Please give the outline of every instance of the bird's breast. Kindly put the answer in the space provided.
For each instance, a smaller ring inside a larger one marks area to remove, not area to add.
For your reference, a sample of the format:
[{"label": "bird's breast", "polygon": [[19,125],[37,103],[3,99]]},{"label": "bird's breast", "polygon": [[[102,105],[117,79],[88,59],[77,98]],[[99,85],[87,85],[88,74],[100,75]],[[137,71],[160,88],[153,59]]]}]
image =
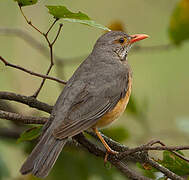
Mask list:
[{"label": "bird's breast", "polygon": [[128,87],[127,91],[124,97],[121,99],[119,101],[113,109],[105,114],[105,115],[101,117],[94,126],[94,127],[101,128],[108,126],[110,124],[116,120],[121,116],[125,109],[128,103],[130,97],[132,85],[132,80],[131,76],[129,76]]}]

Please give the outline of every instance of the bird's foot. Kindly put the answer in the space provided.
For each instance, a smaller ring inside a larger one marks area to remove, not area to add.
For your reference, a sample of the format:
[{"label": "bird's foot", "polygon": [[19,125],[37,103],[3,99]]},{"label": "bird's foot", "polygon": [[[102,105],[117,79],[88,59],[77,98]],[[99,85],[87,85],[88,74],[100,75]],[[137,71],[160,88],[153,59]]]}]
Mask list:
[{"label": "bird's foot", "polygon": [[115,151],[111,149],[108,149],[106,152],[104,159],[104,165],[106,165],[108,159],[108,155],[111,155],[109,154],[114,155],[115,155],[119,153],[120,152]]}]

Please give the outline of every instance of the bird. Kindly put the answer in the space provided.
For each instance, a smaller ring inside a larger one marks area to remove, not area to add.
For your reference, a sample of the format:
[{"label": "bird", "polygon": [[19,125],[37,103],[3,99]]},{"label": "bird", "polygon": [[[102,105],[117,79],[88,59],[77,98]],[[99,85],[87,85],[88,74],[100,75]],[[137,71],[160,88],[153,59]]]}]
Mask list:
[{"label": "bird", "polygon": [[124,111],[128,103],[131,92],[132,84],[132,72],[127,59],[128,53],[133,43],[149,37],[148,35],[142,34],[128,35],[127,33],[120,31],[111,31],[102,35],[96,42],[91,53],[89,55],[76,70],[67,83],[57,100],[54,106],[48,121],[45,124],[43,128],[40,140],[22,166],[20,170],[21,174],[25,175],[30,173],[39,178],[45,178],[49,173],[68,139],[86,130],[91,129],[94,131],[106,149],[106,155],[111,154],[117,154],[117,152],[110,148],[99,132],[99,129],[106,127],[119,118]]}]

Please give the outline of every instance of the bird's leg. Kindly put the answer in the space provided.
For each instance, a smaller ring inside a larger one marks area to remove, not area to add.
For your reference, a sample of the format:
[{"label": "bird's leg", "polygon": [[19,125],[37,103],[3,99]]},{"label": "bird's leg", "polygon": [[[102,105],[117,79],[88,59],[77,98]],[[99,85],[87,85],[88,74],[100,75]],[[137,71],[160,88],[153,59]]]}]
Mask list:
[{"label": "bird's leg", "polygon": [[93,128],[93,130],[96,134],[104,146],[106,150],[106,154],[104,159],[104,163],[108,162],[107,161],[108,155],[110,154],[114,154],[114,155],[118,153],[117,151],[112,150],[101,135],[97,128],[95,128],[97,127]]}]

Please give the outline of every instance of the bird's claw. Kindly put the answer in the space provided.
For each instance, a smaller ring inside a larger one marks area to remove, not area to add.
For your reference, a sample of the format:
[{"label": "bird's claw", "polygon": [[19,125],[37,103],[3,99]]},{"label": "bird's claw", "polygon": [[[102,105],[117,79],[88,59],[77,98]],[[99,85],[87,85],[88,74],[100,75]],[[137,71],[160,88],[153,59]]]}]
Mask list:
[{"label": "bird's claw", "polygon": [[109,150],[107,150],[104,158],[104,165],[106,165],[108,159],[108,155],[111,155],[109,154],[114,155],[115,155],[119,153],[120,152],[115,151],[111,149]]}]

